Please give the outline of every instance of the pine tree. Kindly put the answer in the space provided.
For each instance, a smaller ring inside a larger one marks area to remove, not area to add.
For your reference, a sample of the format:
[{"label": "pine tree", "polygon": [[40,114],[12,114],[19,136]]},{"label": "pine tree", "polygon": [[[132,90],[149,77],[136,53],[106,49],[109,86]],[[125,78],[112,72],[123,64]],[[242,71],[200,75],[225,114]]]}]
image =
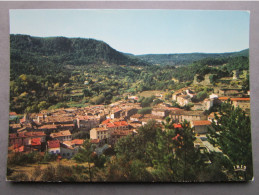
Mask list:
[{"label": "pine tree", "polygon": [[[236,108],[228,102],[229,103],[223,103],[220,110],[219,115],[215,114],[215,119],[212,123],[212,128],[210,128],[208,135],[208,139],[214,146],[218,146],[221,151],[226,155],[233,166],[239,165],[246,166],[246,179],[249,180],[251,179],[253,174],[252,163],[252,156],[251,133],[251,124],[250,117],[246,115],[246,114],[242,109],[238,107]],[[233,171],[232,169],[228,171]]]}]

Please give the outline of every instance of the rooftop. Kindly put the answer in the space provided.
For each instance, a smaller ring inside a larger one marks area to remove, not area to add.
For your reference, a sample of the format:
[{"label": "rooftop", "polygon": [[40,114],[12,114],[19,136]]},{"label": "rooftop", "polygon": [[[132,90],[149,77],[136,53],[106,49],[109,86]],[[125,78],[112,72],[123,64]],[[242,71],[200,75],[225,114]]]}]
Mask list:
[{"label": "rooftop", "polygon": [[59,140],[50,140],[52,141],[48,141],[48,148],[59,148],[60,146],[60,144]]},{"label": "rooftop", "polygon": [[204,126],[211,125],[211,121],[205,120],[199,120],[197,121],[191,121],[193,122],[193,126],[203,126],[206,125]]},{"label": "rooftop", "polygon": [[31,141],[31,145],[34,146],[41,145],[41,138],[32,138]]},{"label": "rooftop", "polygon": [[57,133],[51,133],[50,136],[54,138],[57,137],[70,136],[71,136],[71,134],[69,130],[64,130],[66,131],[61,131]]}]

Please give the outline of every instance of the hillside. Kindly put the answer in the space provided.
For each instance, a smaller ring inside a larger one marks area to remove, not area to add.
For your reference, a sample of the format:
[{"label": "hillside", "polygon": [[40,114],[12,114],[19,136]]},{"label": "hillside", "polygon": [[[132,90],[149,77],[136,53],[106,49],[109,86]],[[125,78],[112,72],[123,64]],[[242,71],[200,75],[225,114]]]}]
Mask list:
[{"label": "hillside", "polygon": [[193,62],[208,58],[220,59],[228,57],[234,57],[241,56],[248,57],[249,55],[249,49],[246,49],[239,52],[223,53],[201,53],[173,54],[152,54],[140,55],[136,55],[139,59],[144,60],[148,62],[153,64],[168,65],[187,65],[193,63]]},{"label": "hillside", "polygon": [[[49,38],[44,38],[34,37],[26,35],[10,35],[11,67],[15,69],[14,72],[17,70],[31,71],[34,70],[34,74],[38,71],[45,67],[49,68],[53,67],[55,68],[65,65],[87,65],[92,64],[96,65],[104,64],[127,65],[144,65],[148,64],[143,61],[132,56],[127,56],[122,53],[117,51],[104,42],[92,39],[78,38],[53,37]],[[19,72],[22,73],[27,73],[25,72]],[[35,67],[30,67],[32,65]],[[43,67],[36,67],[41,66]]]}]

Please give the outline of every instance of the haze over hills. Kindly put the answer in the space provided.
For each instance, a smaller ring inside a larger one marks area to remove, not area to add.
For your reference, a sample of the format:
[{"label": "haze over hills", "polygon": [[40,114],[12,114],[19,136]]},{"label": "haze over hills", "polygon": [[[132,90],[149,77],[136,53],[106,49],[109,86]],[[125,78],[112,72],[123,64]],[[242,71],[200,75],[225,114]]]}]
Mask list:
[{"label": "haze over hills", "polygon": [[219,59],[227,57],[232,57],[243,56],[248,57],[249,55],[249,49],[246,49],[238,52],[218,53],[197,53],[171,54],[153,54],[139,55],[135,56],[139,58],[153,64],[166,65],[186,65],[194,62],[195,61],[201,60],[207,58],[215,58]]}]

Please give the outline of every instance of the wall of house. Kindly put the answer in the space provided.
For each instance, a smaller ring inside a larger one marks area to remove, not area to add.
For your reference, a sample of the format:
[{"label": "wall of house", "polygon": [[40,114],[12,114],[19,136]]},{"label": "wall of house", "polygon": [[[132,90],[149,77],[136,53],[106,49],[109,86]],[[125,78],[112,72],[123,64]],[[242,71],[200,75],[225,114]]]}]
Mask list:
[{"label": "wall of house", "polygon": [[49,148],[48,151],[50,154],[60,154],[60,148]]},{"label": "wall of house", "polygon": [[90,132],[90,139],[97,139],[97,133],[96,129],[91,129]]},{"label": "wall of house", "polygon": [[195,126],[194,128],[194,132],[200,134],[204,134],[208,132],[208,126],[204,125],[200,126]]},{"label": "wall of house", "polygon": [[65,148],[61,147],[60,154],[62,157],[62,158],[66,158],[69,159],[73,157],[76,153],[77,152],[73,149]]}]

